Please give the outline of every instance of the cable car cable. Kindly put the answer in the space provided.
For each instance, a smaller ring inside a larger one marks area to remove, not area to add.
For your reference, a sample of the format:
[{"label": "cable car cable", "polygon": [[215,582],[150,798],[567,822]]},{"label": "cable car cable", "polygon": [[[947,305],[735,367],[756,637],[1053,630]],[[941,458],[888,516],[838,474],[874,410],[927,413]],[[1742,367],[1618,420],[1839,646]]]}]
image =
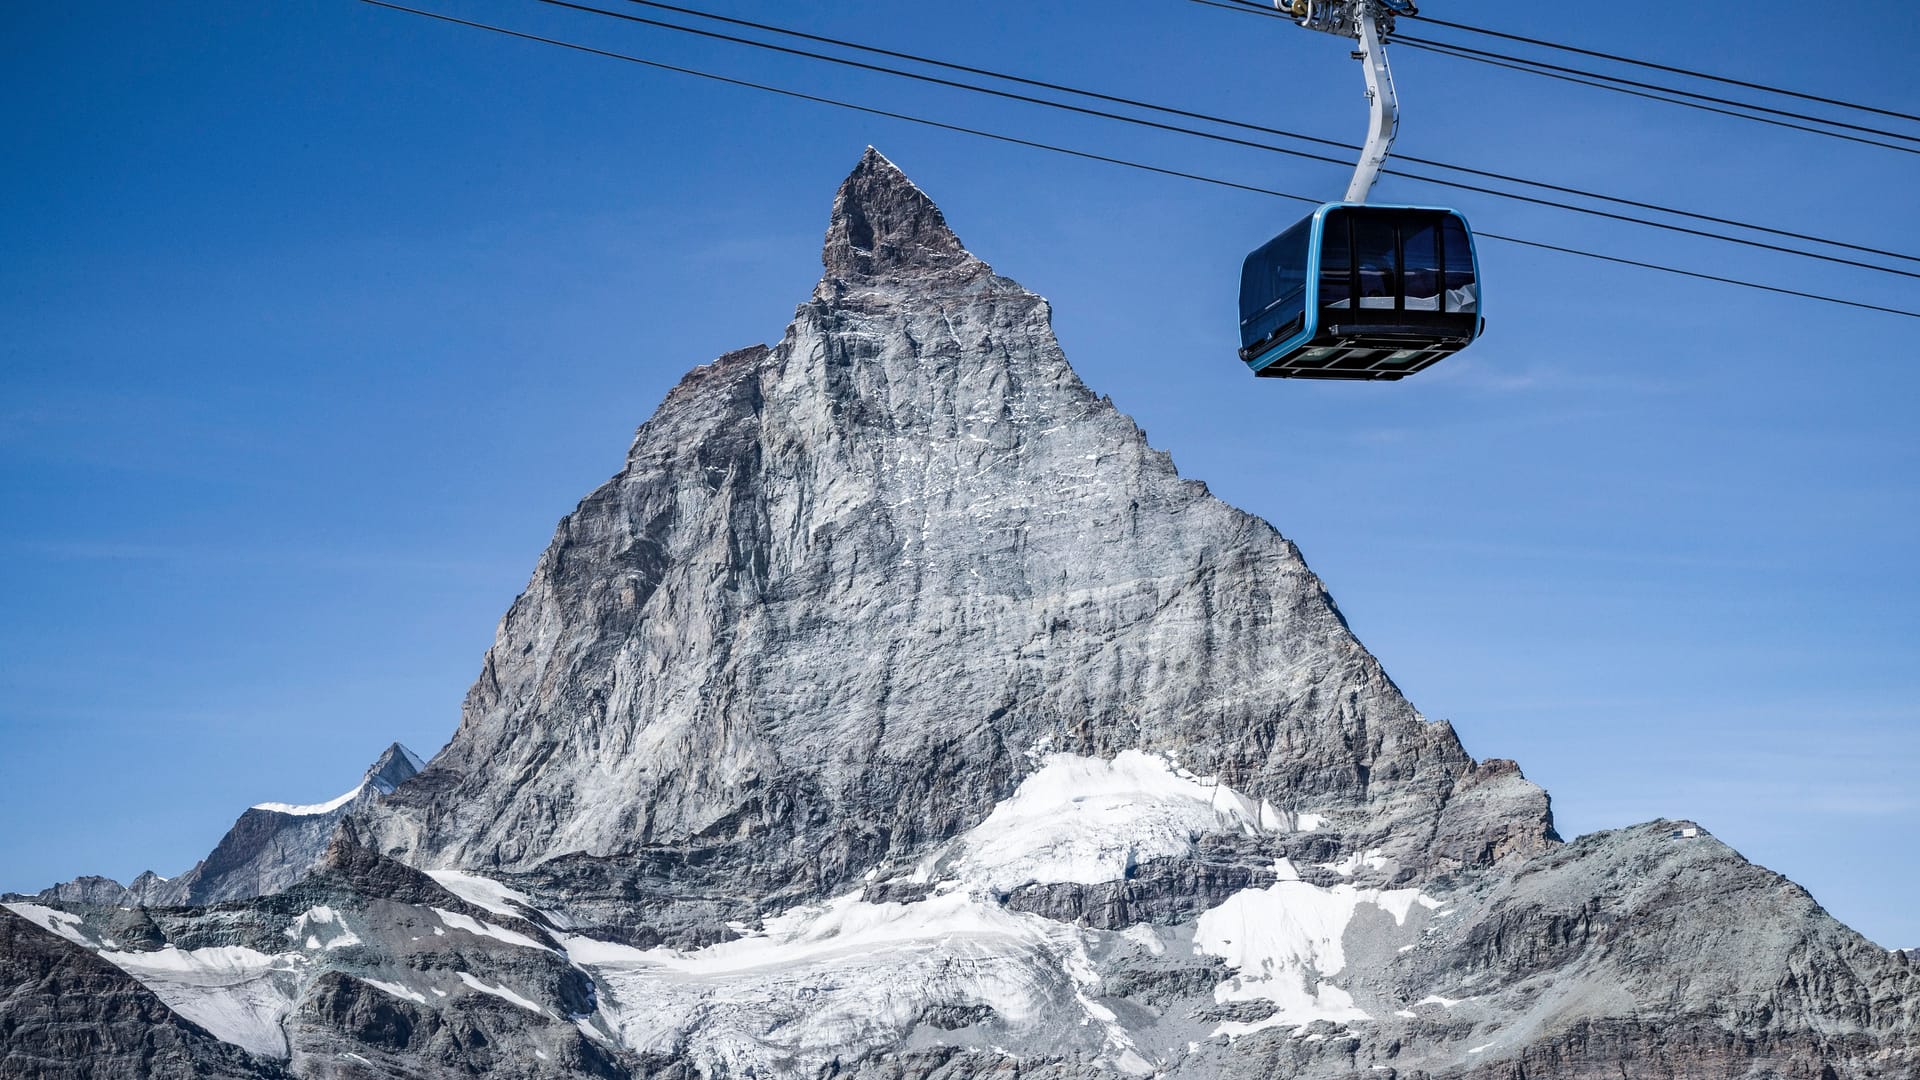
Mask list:
[{"label": "cable car cable", "polygon": [[368,5],[615,60],[745,88],[958,133],[972,135],[996,141],[1187,180],[1319,206],[1320,199],[1089,152],[897,112],[676,65],[407,6],[383,0],[357,0]]},{"label": "cable car cable", "polygon": [[1585,79],[1537,67],[1522,66],[1536,62],[1513,58],[1505,61],[1457,52],[1452,46],[1435,46],[1402,39],[1394,43],[1407,48],[1448,56],[1460,60],[1479,63],[1598,89],[1822,136],[1905,153],[1920,153],[1917,149],[1881,142],[1877,140],[1736,111],[1705,104]]},{"label": "cable car cable", "polygon": [[1920,319],[1920,312],[1821,295],[1783,287],[1774,286],[1654,263],[1614,256],[1537,241],[1476,230],[1474,236],[1514,244],[1589,258],[1621,265],[1657,271],[1702,280],[1716,282],[1785,295],[1817,300],[1851,307]]},{"label": "cable car cable", "polygon": [[1655,90],[1726,106],[1732,106],[1813,123],[1920,144],[1920,136],[1885,130],[1746,102],[1742,102],[1686,90],[1541,61],[1515,57],[1458,44],[1396,34],[1394,44],[1438,46],[1474,56],[1512,60],[1538,67],[1645,90]]},{"label": "cable car cable", "polygon": [[1421,22],[1522,43],[1686,76],[1844,108],[1906,120],[1920,122],[1918,115],[1791,90],[1769,85],[1579,47],[1452,22],[1423,15],[1415,15]]},{"label": "cable car cable", "polygon": [[[1639,82],[1576,68],[1424,38],[1395,35],[1394,43],[1449,55],[1453,58],[1503,67],[1521,64],[1533,66],[1516,68],[1524,72],[1650,100],[1655,100],[1890,150],[1920,154],[1920,149],[1894,145],[1821,127],[1808,127],[1760,116],[1723,110],[1698,102],[1713,102],[1806,120],[1834,128],[1847,128],[1920,143],[1920,137],[1853,125],[1839,121],[1705,95],[1675,87]],[[1206,6],[1294,21],[1291,17],[1254,0],[1190,0]],[[1695,99],[1691,101],[1660,97],[1633,89],[1637,87]],[[1605,82],[1583,82],[1573,74]]]},{"label": "cable car cable", "polygon": [[[1771,85],[1707,73],[1692,69],[1658,63],[1454,22],[1416,13],[1408,17],[1433,25],[1660,71],[1899,119],[1920,122],[1918,115],[1791,90]],[[1295,21],[1293,17],[1259,0],[1191,0],[1203,5]],[[1396,42],[1414,40],[1396,36]]]},{"label": "cable car cable", "polygon": [[[665,71],[694,76],[716,82],[982,138],[1210,185],[1316,205],[1323,200],[1232,181],[1186,172],[934,120],[661,62],[394,3],[389,0],[356,0],[367,5]],[[1478,231],[1477,236],[1570,255],[1826,303],[1920,319],[1920,312],[1890,307],[1586,251],[1581,249]]]},{"label": "cable car cable", "polygon": [[[926,56],[734,17],[655,0],[625,0],[629,3],[801,39],[1112,103],[1355,152],[1361,149],[1358,145],[1194,111],[943,60]],[[1587,191],[1583,189],[1402,154],[1400,160],[1505,182],[1509,182],[1682,217],[1918,263],[1919,256],[1670,207],[1665,205]],[[1676,100],[1672,102],[1719,113],[1725,111]],[[1791,128],[1799,126],[1757,117],[1746,117]],[[1664,101],[1673,100],[1629,91],[1621,91]],[[1877,146],[1885,144],[1835,135]]]},{"label": "cable car cable", "polygon": [[[776,52],[1057,109],[1183,135],[1345,167],[1351,166],[1346,160],[1280,146],[974,84],[771,43],[562,0],[535,0],[537,3]],[[1920,272],[1902,270],[1882,265],[1588,207],[1395,169],[1382,171],[1406,179],[1738,245],[1920,280]]]}]

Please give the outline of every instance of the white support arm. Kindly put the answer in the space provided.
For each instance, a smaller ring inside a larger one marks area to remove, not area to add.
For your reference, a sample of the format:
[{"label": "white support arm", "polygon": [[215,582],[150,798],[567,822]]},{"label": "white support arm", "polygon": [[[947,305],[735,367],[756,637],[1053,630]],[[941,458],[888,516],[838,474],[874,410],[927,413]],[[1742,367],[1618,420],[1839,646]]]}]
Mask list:
[{"label": "white support arm", "polygon": [[1369,135],[1346,195],[1347,203],[1364,203],[1390,152],[1397,134],[1399,115],[1397,97],[1385,47],[1378,29],[1372,3],[1363,1],[1357,7],[1356,19],[1360,51],[1371,109]]}]

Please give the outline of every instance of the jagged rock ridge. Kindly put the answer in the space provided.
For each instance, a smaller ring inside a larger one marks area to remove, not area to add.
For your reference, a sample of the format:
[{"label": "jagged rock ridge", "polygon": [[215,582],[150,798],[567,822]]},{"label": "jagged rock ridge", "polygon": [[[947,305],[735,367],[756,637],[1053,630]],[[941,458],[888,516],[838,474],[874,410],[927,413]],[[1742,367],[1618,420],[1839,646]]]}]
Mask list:
[{"label": "jagged rock ridge", "polygon": [[319,864],[342,820],[385,797],[424,768],[425,763],[410,750],[395,741],[377,758],[354,789],[324,804],[304,805],[264,802],[245,811],[207,857],[185,873],[168,879],[146,870],[125,887],[110,878],[89,875],[41,891],[38,899],[112,906],[201,905],[274,893],[289,887]]}]

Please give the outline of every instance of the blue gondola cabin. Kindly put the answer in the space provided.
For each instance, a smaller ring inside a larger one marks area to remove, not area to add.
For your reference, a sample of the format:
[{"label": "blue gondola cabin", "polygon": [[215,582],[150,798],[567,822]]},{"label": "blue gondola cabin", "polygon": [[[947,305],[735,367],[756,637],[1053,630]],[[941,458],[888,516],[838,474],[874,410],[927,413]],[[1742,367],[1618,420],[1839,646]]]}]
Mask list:
[{"label": "blue gondola cabin", "polygon": [[1472,343],[1484,328],[1478,267],[1471,232],[1457,211],[1435,208],[1336,203],[1323,206],[1249,255],[1243,267],[1241,301],[1242,359],[1261,377],[1394,381],[1419,371]]}]

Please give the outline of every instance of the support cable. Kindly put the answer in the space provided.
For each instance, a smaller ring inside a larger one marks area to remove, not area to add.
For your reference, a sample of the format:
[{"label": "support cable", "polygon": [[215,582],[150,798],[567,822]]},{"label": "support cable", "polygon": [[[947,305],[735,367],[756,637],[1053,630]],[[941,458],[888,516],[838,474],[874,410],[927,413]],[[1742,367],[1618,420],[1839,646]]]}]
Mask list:
[{"label": "support cable", "polygon": [[[1359,145],[1208,114],[943,60],[926,56],[734,17],[656,0],[625,0],[631,4],[891,58],[1150,111],[1324,146],[1358,153]],[[1399,160],[1499,181],[1513,183],[1686,218],[1912,262],[1920,262],[1920,256],[1861,245],[1625,198],[1396,152]],[[1817,133],[1825,132],[1646,94],[1637,95]],[[1887,146],[1870,140],[1857,139],[1870,145]],[[1602,84],[1581,83],[1611,90]]]},{"label": "support cable", "polygon": [[[1257,149],[1348,168],[1351,164],[1343,159],[1129,115],[979,85],[683,25],[565,0],[534,0],[540,4],[756,48],[779,53],[1070,112],[1252,149]],[[1392,168],[1386,172],[1405,179],[1686,235],[1920,280],[1920,272],[1898,269],[1878,264],[1664,222]],[[1887,252],[1893,257],[1919,262],[1913,257]],[[1588,192],[1577,192],[1584,197],[1597,197]]]},{"label": "support cable", "polygon": [[1920,150],[1844,133],[1751,114],[1577,77],[1530,65],[1536,62],[1515,58],[1502,60],[1459,52],[1452,46],[1439,46],[1402,40],[1398,42],[1402,47],[1557,80],[1716,114],[1904,153],[1920,154]]},{"label": "support cable", "polygon": [[[1528,73],[1560,78],[1564,81],[1579,81],[1567,76],[1579,76],[1602,81],[1585,83],[1596,88],[1682,105],[1756,121],[1903,152],[1916,153],[1920,150],[1847,135],[1837,130],[1804,127],[1744,113],[1727,112],[1707,106],[1634,92],[1635,87],[1717,104],[1727,105],[1820,124],[1919,143],[1920,137],[1744,102],[1729,100],[1669,86],[1639,82],[1618,77],[1469,47],[1458,44],[1396,34],[1393,42],[1414,47],[1427,46],[1429,51],[1448,49],[1455,58],[1503,66],[1499,61],[1531,65],[1523,69]],[[1548,44],[1553,47],[1721,82],[1729,82],[1787,96],[1826,102],[1831,100],[1782,89],[1747,83],[1607,54]],[[1204,6],[1286,20],[1292,25],[1294,18],[1257,0],[1190,0]],[[1907,120],[1907,114],[1865,106],[1847,106]],[[1456,28],[1474,29],[1463,25],[1417,16],[1423,21]],[[1516,37],[1492,31],[1476,31],[1500,37]]]},{"label": "support cable", "polygon": [[1723,106],[1730,106],[1836,128],[1920,144],[1920,136],[1853,124],[1812,115],[1714,96],[1540,61],[1514,57],[1457,44],[1397,34],[1393,42],[1433,47],[1437,46],[1472,56],[1517,61],[1531,66],[1644,90],[1663,92]]},{"label": "support cable", "polygon": [[[403,5],[385,0],[356,0],[367,5],[583,53],[749,89],[934,128],[1214,186],[1318,205],[1322,200],[1266,188],[962,126],[670,64]],[[1896,308],[1602,254],[1554,244],[1476,230],[1478,237],[1691,278],[1864,310],[1869,310],[1920,320],[1920,311]]]},{"label": "support cable", "polygon": [[1920,122],[1919,115],[1836,99],[1694,70],[1477,27],[1418,14],[1419,21],[1438,26],[1586,56],[1799,99],[1893,118]]}]

